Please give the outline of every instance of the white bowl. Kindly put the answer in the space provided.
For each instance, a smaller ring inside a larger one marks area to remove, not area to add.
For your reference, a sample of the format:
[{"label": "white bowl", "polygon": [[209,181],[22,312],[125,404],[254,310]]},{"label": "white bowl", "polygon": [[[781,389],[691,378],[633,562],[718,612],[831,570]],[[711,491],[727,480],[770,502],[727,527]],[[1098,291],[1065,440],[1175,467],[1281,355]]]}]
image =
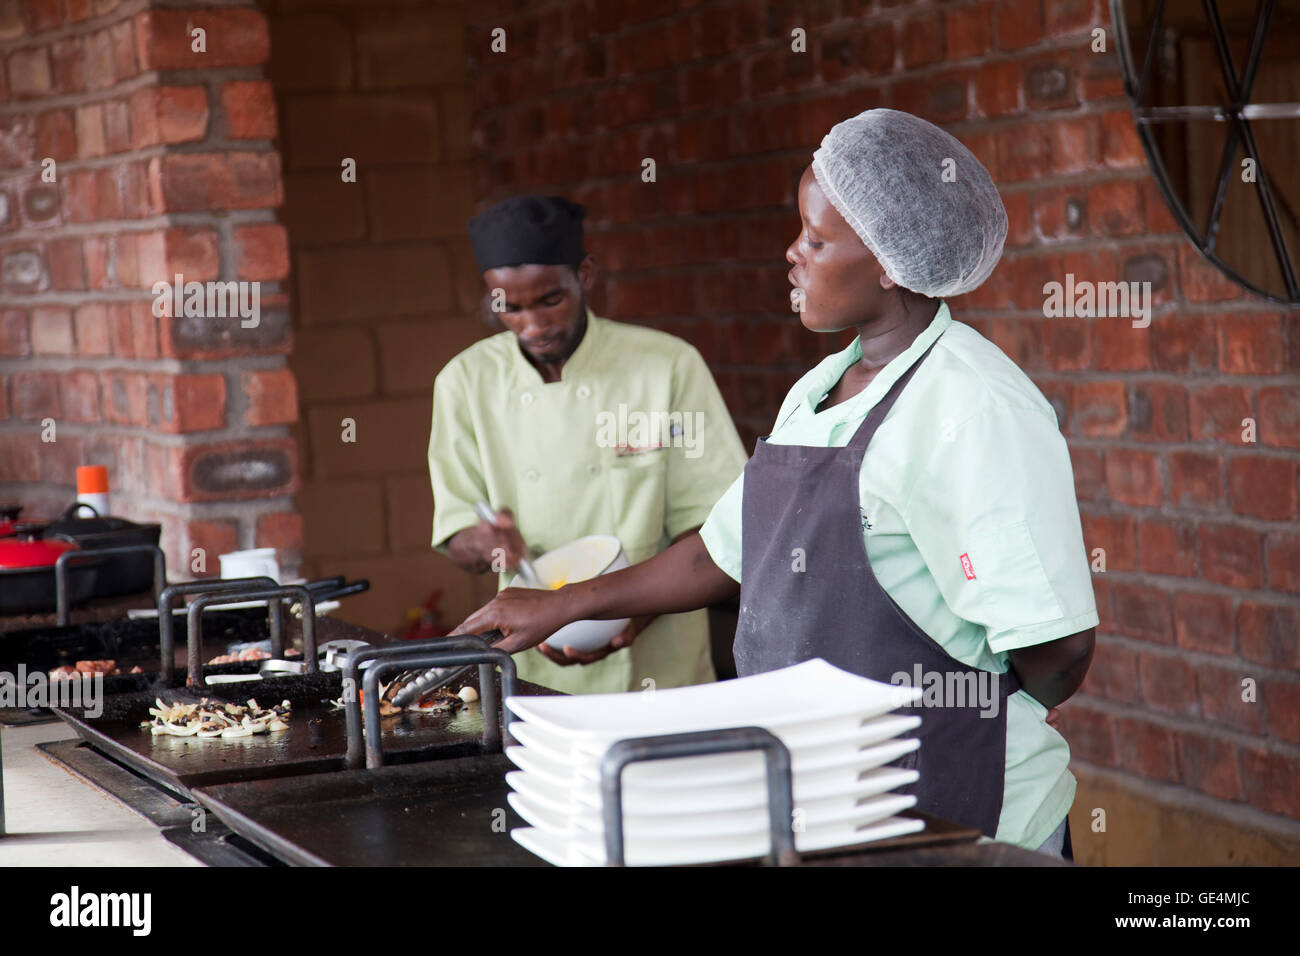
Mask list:
[{"label": "white bowl", "polygon": [[264,576],[270,577],[277,582],[281,581],[281,572],[275,548],[260,548],[230,552],[219,556],[221,575],[222,579]]},{"label": "white bowl", "polygon": [[[619,539],[612,535],[590,535],[570,542],[543,555],[532,562],[544,588],[553,589],[566,584],[590,579],[603,574],[627,568],[630,563]],[[628,625],[630,618],[616,620],[585,620],[573,622],[554,633],[545,643],[558,650],[570,647],[582,652],[590,652],[603,648]],[[510,581],[509,587],[528,587],[520,574]]]}]

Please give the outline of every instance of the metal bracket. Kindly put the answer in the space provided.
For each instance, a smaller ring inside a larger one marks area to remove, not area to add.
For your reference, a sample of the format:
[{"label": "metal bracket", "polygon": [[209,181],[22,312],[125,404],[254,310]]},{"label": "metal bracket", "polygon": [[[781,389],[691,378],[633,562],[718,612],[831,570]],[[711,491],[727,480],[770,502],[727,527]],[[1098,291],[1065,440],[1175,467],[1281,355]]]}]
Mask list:
[{"label": "metal bracket", "polygon": [[[304,673],[314,673],[318,671],[317,649],[315,629],[315,608],[312,593],[307,587],[295,585],[240,591],[204,594],[190,603],[187,614],[188,663],[187,686],[200,689],[203,685],[202,668],[201,618],[203,610],[214,604],[238,601],[267,601],[274,627],[277,612],[271,608],[270,602],[277,604],[284,598],[293,598],[301,603],[303,610],[302,622]],[[272,654],[283,654],[283,634],[272,632]]]},{"label": "metal bracket", "polygon": [[[480,664],[480,698],[484,722],[484,748],[494,752],[514,743],[510,731],[511,715],[503,702],[516,693],[516,667],[508,652],[494,648],[481,649],[475,648],[383,658],[375,662],[363,676],[365,751],[367,768],[377,768],[383,766],[379,679],[385,674],[415,667],[435,667]],[[493,663],[501,668],[502,700],[498,703],[492,673]],[[499,705],[504,727],[499,733],[495,717]]]},{"label": "metal bracket", "polygon": [[57,558],[55,568],[57,623],[61,627],[69,626],[70,602],[67,577],[69,565],[106,557],[146,553],[152,554],[154,562],[154,593],[156,599],[160,597],[162,589],[166,587],[165,555],[157,545],[147,544],[137,544],[100,548],[66,551]]},{"label": "metal bracket", "polygon": [[[222,593],[249,589],[255,587],[275,587],[277,582],[269,577],[252,577],[180,583],[166,587],[158,598],[161,664],[161,673],[166,686],[171,686],[174,679],[174,652],[175,644],[173,611],[179,599],[186,595],[210,593]],[[275,602],[276,610],[272,612],[271,634],[276,635],[282,626],[282,604]]]},{"label": "metal bracket", "polygon": [[779,738],[763,728],[750,726],[713,731],[693,732],[625,739],[613,743],[602,758],[600,766],[603,820],[607,866],[626,866],[625,855],[622,796],[622,773],[629,764],[636,762],[757,750],[764,753],[772,843],[766,862],[770,865],[791,866],[799,863],[793,836],[793,785],[789,750]]},{"label": "metal bracket", "polygon": [[403,642],[399,645],[367,646],[348,652],[343,663],[343,697],[345,710],[347,750],[345,764],[348,769],[359,769],[365,765],[365,749],[363,739],[363,722],[359,690],[360,668],[367,662],[417,653],[443,650],[488,649],[487,641],[475,635],[456,635],[438,638]]}]

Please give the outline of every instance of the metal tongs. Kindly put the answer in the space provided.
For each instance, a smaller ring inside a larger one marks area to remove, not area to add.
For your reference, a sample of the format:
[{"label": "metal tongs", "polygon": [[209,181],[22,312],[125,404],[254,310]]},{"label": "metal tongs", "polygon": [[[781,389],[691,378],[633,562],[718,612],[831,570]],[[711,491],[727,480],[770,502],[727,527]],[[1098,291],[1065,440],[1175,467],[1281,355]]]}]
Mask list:
[{"label": "metal tongs", "polygon": [[[409,680],[391,700],[392,705],[399,708],[404,707],[452,682],[473,669],[477,665],[472,664],[458,667],[432,668],[420,673],[416,671],[405,671],[394,680]],[[494,642],[504,636],[498,631],[489,631],[481,636],[490,643]],[[419,675],[412,678],[413,673]]]}]

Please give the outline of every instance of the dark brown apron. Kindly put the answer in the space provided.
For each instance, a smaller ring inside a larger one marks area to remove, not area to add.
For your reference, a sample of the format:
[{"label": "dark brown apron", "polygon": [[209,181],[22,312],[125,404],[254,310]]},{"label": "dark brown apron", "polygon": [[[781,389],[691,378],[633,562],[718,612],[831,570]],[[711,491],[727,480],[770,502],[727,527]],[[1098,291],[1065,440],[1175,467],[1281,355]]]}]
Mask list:
[{"label": "dark brown apron", "polygon": [[[956,661],[914,623],[878,583],[867,554],[862,525],[859,478],[865,452],[878,427],[934,344],[908,368],[866,417],[847,446],[840,448],[773,444],[762,438],[744,471],[742,523],[742,573],[741,604],[734,654],[739,676],[761,673],[819,657],[844,670],[886,683],[901,672],[914,684],[918,666],[922,675],[940,675],[946,688],[952,675],[966,682],[996,680],[996,716],[982,716],[977,693],[959,707],[955,696],[928,695],[932,700],[898,712],[920,715],[920,748],[894,764],[919,770],[920,780],[898,792],[916,794],[918,809],[995,835],[1004,795],[1007,698],[1021,687],[1013,670],[996,676]],[[954,542],[953,562],[960,561]]]}]

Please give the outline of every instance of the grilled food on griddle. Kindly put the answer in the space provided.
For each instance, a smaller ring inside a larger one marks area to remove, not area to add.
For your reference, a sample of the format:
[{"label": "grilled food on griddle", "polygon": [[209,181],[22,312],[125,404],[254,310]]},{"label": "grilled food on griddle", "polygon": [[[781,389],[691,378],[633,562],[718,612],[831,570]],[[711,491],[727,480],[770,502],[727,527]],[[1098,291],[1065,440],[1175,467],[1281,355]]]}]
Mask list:
[{"label": "grilled food on griddle", "polygon": [[[219,655],[206,662],[210,666],[241,662],[266,660],[271,658],[271,652],[258,647],[248,647],[239,652]],[[285,658],[301,656],[301,652],[294,648],[287,648],[285,652]]]},{"label": "grilled food on griddle", "polygon": [[[75,667],[66,665],[53,668],[49,673],[49,680],[61,680],[84,679],[95,675],[116,676],[121,674],[116,661],[110,659],[106,660],[77,660]],[[142,669],[137,665],[132,668],[129,673],[142,673]]]},{"label": "grilled food on griddle", "polygon": [[[456,692],[445,686],[431,691],[423,695],[419,699],[403,708],[393,705],[392,700],[412,678],[406,679],[400,677],[380,688],[380,717],[389,717],[404,712],[455,715],[463,705],[478,700],[477,691],[472,687],[468,686]],[[346,705],[342,697],[332,702],[336,707],[341,709]],[[364,692],[362,692],[362,703],[364,703]]]},{"label": "grilled food on griddle", "polygon": [[204,698],[198,703],[178,703],[169,705],[157,698],[155,707],[148,709],[154,719],[140,723],[142,729],[148,728],[154,735],[193,736],[201,738],[234,738],[289,729],[291,703],[287,700],[269,708],[261,708],[254,699],[248,700],[246,706]]},{"label": "grilled food on griddle", "polygon": [[400,676],[381,689],[380,706],[380,713],[382,717],[392,716],[405,710],[418,713],[455,714],[463,702],[453,691],[445,687],[439,688],[424,695],[404,708],[398,708],[391,701],[412,678],[419,677],[418,673],[413,672],[413,676],[406,681]]},{"label": "grilled food on griddle", "polygon": [[206,662],[210,666],[248,661],[257,661],[271,658],[270,652],[255,647],[245,649],[237,653],[219,655]]},{"label": "grilled food on griddle", "polygon": [[408,710],[425,713],[447,713],[454,714],[460,707],[463,701],[456,693],[444,687],[438,689],[407,706]]}]

